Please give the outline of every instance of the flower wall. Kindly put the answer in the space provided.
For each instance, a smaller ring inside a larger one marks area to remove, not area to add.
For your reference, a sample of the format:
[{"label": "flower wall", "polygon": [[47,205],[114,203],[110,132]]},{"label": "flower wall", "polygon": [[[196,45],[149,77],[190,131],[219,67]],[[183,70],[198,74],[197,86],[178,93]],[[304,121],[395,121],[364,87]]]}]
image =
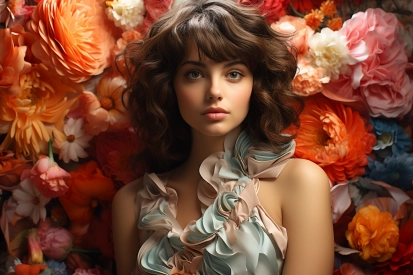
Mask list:
[{"label": "flower wall", "polygon": [[[145,32],[155,19],[181,1],[177,0],[42,0],[27,2],[20,0],[0,0],[0,226],[2,230],[0,266],[2,274],[115,274],[116,260],[114,256],[111,229],[111,202],[118,189],[145,173],[145,166],[133,166],[133,156],[143,148],[132,129],[122,101],[126,80],[116,68],[123,69],[122,58],[115,65],[114,58],[129,42],[143,39]],[[257,5],[271,27],[280,33],[296,33],[289,42],[297,49],[298,70],[293,83],[294,91],[305,99],[305,106],[297,132],[295,157],[309,159],[324,169],[332,184],[331,193],[335,240],[335,268],[331,274],[413,274],[413,151],[412,147],[413,99],[413,1],[334,0],[237,0],[243,5]]]}]

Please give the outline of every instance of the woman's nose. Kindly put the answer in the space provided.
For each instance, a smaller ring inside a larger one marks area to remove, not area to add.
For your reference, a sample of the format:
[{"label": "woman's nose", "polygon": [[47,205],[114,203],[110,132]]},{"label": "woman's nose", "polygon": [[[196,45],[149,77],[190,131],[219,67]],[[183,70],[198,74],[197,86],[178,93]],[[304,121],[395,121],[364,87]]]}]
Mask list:
[{"label": "woman's nose", "polygon": [[209,100],[219,100],[219,101],[223,99],[223,89],[221,81],[219,78],[220,77],[211,77],[210,84],[208,90],[206,94],[206,99]]}]

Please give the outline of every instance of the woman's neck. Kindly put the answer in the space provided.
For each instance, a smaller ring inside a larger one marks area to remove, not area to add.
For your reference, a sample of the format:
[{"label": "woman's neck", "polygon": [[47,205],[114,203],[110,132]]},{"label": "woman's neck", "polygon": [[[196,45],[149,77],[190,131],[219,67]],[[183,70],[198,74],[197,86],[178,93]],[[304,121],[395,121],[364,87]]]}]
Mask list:
[{"label": "woman's neck", "polygon": [[[201,133],[197,131],[193,131],[192,136],[192,142],[191,151],[187,160],[175,169],[175,174],[190,176],[199,176],[199,168],[203,161],[210,155],[217,152],[224,152],[224,143],[225,139],[228,134],[223,136],[208,136]],[[236,134],[237,136],[241,132],[240,127],[231,131],[231,134]]]}]

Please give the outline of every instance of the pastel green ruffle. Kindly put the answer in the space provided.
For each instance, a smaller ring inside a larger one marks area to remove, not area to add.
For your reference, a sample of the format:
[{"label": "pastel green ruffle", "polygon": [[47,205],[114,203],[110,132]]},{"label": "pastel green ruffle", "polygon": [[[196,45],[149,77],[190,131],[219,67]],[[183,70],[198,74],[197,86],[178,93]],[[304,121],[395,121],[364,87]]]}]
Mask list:
[{"label": "pastel green ruffle", "polygon": [[139,238],[144,241],[139,251],[137,261],[137,268],[141,274],[204,274],[212,275],[217,274],[280,274],[287,243],[287,232],[282,226],[276,225],[259,203],[257,195],[259,187],[259,177],[276,178],[293,154],[295,146],[294,141],[287,145],[281,154],[276,154],[269,150],[254,147],[253,140],[244,131],[237,137],[230,133],[225,140],[225,151],[212,154],[201,164],[200,171],[202,179],[198,187],[198,197],[202,204],[202,217],[189,223],[183,230],[176,219],[177,197],[176,191],[170,187],[155,174],[145,174],[144,179],[145,188],[137,194],[137,207],[141,210],[138,225],[143,235]]}]

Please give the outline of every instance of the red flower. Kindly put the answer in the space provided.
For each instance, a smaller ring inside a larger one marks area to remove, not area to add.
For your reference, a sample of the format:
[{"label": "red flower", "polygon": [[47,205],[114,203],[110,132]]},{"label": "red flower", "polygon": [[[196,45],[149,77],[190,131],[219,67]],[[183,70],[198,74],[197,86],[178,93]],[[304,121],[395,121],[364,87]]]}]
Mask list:
[{"label": "red flower", "polygon": [[135,133],[127,129],[114,132],[104,132],[98,135],[95,142],[96,150],[96,157],[105,175],[115,181],[122,185],[126,184],[139,177],[144,173],[144,167],[138,167],[139,171],[134,171],[133,166],[134,157],[142,148]]},{"label": "red flower", "polygon": [[58,164],[48,157],[41,154],[38,161],[35,165],[31,170],[31,180],[36,187],[42,194],[44,196],[48,198],[52,198],[60,196],[64,194],[68,189],[68,187],[65,183],[65,179],[69,178],[70,174],[58,166]]},{"label": "red flower", "polygon": [[91,161],[84,164],[74,171],[70,173],[71,177],[66,182],[69,187],[69,189],[64,195],[59,197],[60,202],[64,208],[70,220],[84,224],[86,224],[90,222],[94,213],[95,208],[101,204],[106,204],[112,201],[113,197],[117,191],[114,186],[112,180],[104,176],[102,172],[98,167],[98,163],[95,161]]},{"label": "red flower", "polygon": [[239,3],[246,5],[249,5],[258,6],[261,14],[263,15],[268,23],[271,23],[275,21],[286,14],[286,10],[290,3],[290,0],[238,0],[238,4]]},{"label": "red flower", "polygon": [[376,270],[374,275],[412,275],[413,273],[413,219],[411,219],[401,226],[399,233],[399,241],[397,245],[396,251],[393,255],[391,259],[376,266]]}]

